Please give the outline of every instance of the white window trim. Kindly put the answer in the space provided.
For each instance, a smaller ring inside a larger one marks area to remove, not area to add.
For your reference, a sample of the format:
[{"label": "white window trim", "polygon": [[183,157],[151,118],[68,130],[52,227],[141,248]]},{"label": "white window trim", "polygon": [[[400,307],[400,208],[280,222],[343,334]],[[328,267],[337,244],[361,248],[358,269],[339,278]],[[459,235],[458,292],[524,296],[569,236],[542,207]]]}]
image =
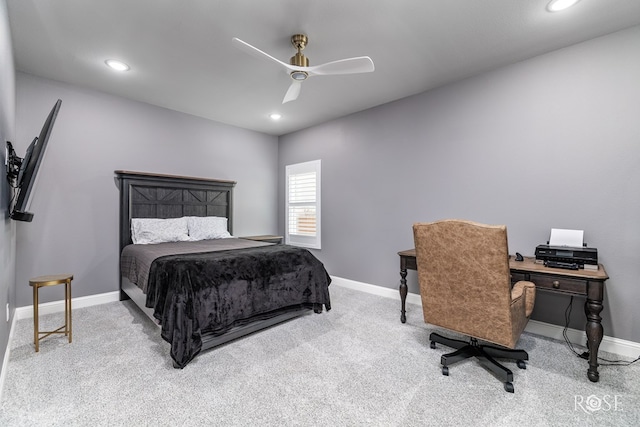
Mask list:
[{"label": "white window trim", "polygon": [[[315,249],[321,249],[321,159],[312,161],[289,165],[285,166],[285,243],[291,245]],[[289,196],[290,187],[289,182],[290,175],[301,174],[315,172],[316,176],[315,210],[316,214],[316,236],[306,236],[291,234],[289,229],[290,225],[289,218],[290,207]]]}]

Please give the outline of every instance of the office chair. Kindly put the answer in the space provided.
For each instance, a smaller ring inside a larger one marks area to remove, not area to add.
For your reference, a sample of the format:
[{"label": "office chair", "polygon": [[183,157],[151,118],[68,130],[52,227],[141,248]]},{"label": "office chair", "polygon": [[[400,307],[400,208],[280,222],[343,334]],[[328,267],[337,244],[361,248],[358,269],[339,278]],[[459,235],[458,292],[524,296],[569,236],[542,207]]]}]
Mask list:
[{"label": "office chair", "polygon": [[[511,287],[506,226],[494,226],[459,220],[443,220],[430,223],[417,223],[413,226],[419,284],[425,322],[468,336],[471,341],[465,341],[449,338],[434,332],[430,334],[430,348],[436,348],[436,342],[457,350],[441,357],[442,375],[449,375],[449,365],[467,358],[475,357],[502,381],[507,392],[514,392],[512,371],[498,362],[495,358],[516,360],[519,369],[526,369],[527,351],[514,349],[533,309],[535,298],[535,285],[530,282],[520,281]],[[480,344],[480,340],[496,344],[501,347]]]}]

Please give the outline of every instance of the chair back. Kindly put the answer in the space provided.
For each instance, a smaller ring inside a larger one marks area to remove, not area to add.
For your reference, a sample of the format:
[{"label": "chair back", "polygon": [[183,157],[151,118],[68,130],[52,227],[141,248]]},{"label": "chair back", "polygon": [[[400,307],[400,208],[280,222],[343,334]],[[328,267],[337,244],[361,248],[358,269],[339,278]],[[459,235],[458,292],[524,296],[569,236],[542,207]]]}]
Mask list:
[{"label": "chair back", "polygon": [[508,247],[506,226],[495,226],[460,220],[443,220],[430,223],[418,223],[413,225],[419,283],[425,322],[480,339],[503,345],[510,345],[512,333],[511,304],[511,288]]}]

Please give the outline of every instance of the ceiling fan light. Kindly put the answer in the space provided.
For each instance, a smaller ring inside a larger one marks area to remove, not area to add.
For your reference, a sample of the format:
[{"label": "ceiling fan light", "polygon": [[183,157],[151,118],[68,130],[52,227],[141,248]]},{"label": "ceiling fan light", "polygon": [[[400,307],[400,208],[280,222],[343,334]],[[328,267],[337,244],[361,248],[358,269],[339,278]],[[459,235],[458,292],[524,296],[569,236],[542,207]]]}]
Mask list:
[{"label": "ceiling fan light", "polygon": [[576,4],[579,0],[551,0],[547,6],[547,10],[550,12],[555,12],[563,10],[568,8]]},{"label": "ceiling fan light", "polygon": [[308,73],[303,71],[292,71],[290,74],[290,75],[293,80],[302,81],[307,79],[308,75]]}]

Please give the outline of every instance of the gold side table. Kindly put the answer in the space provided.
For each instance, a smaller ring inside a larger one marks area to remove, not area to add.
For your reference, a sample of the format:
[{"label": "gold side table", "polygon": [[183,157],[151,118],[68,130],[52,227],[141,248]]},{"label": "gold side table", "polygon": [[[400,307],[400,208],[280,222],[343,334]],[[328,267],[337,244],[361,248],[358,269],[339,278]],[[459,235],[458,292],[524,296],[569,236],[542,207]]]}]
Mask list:
[{"label": "gold side table", "polygon": [[[53,334],[59,333],[67,336],[70,344],[72,341],[72,328],[71,305],[71,282],[74,276],[70,274],[59,274],[57,275],[49,275],[37,277],[29,280],[29,284],[33,287],[34,327],[34,337],[35,351],[39,352],[39,341]],[[65,283],[65,324],[59,328],[53,331],[39,331],[38,308],[38,290],[42,287],[59,285]]]}]

